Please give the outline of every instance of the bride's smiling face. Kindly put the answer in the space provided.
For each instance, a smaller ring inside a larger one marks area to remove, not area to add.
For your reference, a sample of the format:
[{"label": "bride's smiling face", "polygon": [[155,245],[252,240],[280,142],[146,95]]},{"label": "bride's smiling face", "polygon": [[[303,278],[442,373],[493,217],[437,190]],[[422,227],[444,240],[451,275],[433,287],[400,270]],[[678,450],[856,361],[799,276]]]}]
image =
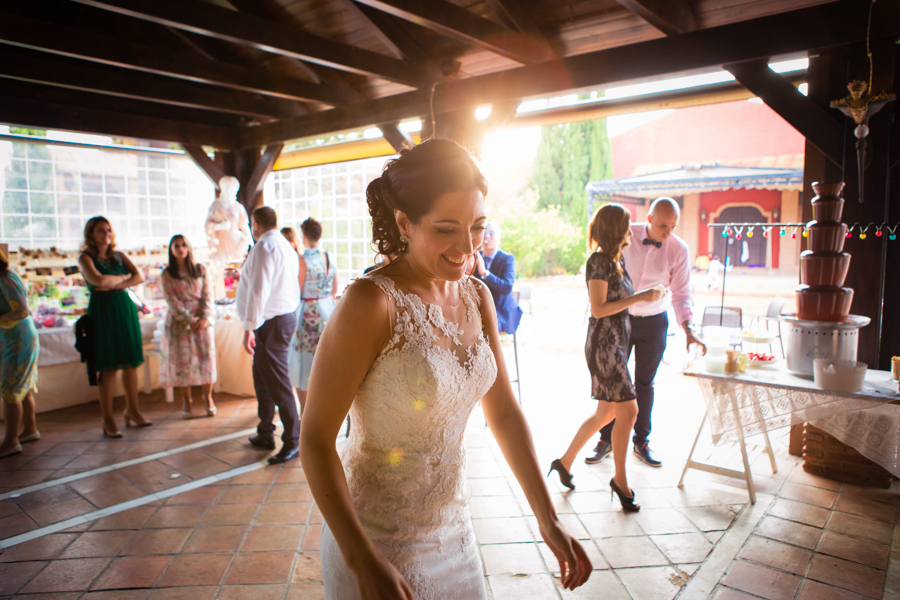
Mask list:
[{"label": "bride's smiling face", "polygon": [[484,204],[484,196],[480,190],[474,188],[468,191],[444,193],[435,200],[430,211],[421,218],[418,223],[413,224],[403,212],[396,211],[397,222],[401,232],[409,237],[408,258],[431,276],[452,281],[462,278],[469,260],[483,243],[486,218]]}]

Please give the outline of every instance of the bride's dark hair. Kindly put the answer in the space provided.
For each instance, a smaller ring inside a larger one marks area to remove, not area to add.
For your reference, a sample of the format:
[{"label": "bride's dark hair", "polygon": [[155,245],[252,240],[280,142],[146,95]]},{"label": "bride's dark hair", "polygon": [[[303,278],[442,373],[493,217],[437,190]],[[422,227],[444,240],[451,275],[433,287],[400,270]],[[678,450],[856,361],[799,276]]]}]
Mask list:
[{"label": "bride's dark hair", "polygon": [[403,252],[407,246],[400,240],[400,233],[393,210],[401,210],[415,224],[430,210],[435,200],[443,194],[478,189],[486,196],[488,191],[487,181],[472,155],[461,145],[450,139],[432,138],[410,149],[403,149],[398,157],[387,162],[380,177],[373,180],[367,187],[366,196],[370,214],[373,221],[373,241],[379,254],[394,257]]}]

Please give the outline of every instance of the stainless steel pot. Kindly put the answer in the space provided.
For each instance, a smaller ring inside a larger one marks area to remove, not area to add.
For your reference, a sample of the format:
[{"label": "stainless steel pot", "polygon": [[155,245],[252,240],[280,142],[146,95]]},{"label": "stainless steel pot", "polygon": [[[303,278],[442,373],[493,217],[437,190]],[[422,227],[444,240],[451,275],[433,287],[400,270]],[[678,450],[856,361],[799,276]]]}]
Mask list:
[{"label": "stainless steel pot", "polygon": [[813,375],[813,359],[820,358],[855,361],[857,356],[858,340],[858,330],[870,322],[868,317],[850,315],[845,322],[831,322],[800,320],[794,315],[781,315],[781,319],[788,327],[786,350],[786,359],[787,369],[799,374]]}]

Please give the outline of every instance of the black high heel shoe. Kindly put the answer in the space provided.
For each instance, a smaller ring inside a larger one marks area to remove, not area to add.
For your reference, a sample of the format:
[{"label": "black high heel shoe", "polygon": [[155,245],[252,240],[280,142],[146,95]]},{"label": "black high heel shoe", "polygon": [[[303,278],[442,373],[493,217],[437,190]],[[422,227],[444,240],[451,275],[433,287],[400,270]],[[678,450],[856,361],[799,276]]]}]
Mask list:
[{"label": "black high heel shoe", "polygon": [[610,480],[611,494],[611,499],[614,492],[617,495],[625,512],[638,512],[641,508],[639,504],[634,504],[635,496],[632,489],[632,495],[627,495],[616,485],[614,478]]},{"label": "black high heel shoe", "polygon": [[572,483],[573,477],[564,466],[559,459],[555,459],[551,464],[550,470],[547,476],[549,476],[554,470],[558,472],[561,484],[571,490],[575,490],[575,485]]}]

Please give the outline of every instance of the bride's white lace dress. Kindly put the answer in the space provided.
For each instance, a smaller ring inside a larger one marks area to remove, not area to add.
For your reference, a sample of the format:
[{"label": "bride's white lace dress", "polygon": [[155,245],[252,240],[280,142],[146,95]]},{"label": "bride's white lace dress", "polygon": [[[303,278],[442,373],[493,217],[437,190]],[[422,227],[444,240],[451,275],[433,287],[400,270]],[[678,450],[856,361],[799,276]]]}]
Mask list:
[{"label": "bride's white lace dress", "polygon": [[[482,566],[470,522],[465,467],[464,430],[472,409],[493,384],[498,369],[482,328],[480,297],[473,281],[465,277],[459,284],[462,305],[448,310],[448,320],[439,306],[425,305],[417,295],[401,291],[387,276],[371,275],[364,277],[379,287],[389,298],[393,336],[372,365],[351,407],[352,430],[342,457],[353,504],[370,539],[407,580],[417,600],[485,600]],[[359,598],[355,577],[346,564],[327,524],[322,532],[321,557],[327,600],[353,600]],[[452,322],[451,314],[460,314],[459,323]]]}]

